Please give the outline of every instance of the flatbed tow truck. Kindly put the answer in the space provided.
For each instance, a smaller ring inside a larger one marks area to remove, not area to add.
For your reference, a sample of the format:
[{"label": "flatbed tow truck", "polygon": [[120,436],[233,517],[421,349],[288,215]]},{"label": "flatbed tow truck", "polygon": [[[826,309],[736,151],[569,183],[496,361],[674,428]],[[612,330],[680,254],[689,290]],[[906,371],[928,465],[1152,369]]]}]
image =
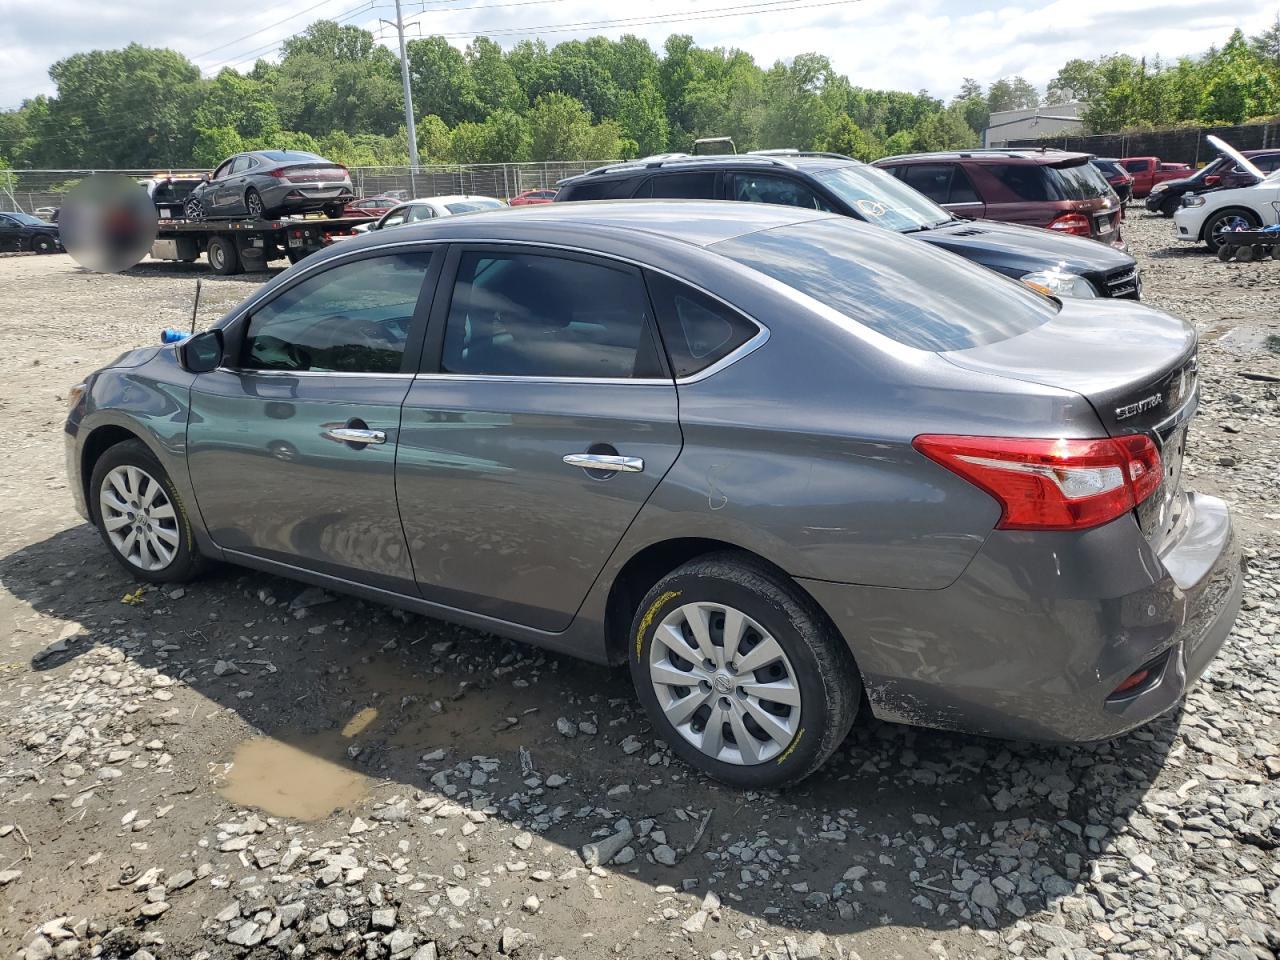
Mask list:
[{"label": "flatbed tow truck", "polygon": [[269,262],[286,256],[292,264],[331,243],[334,238],[351,234],[355,226],[376,219],[369,217],[299,217],[275,219],[208,219],[197,221],[161,218],[150,255],[153,260],[193,262],[204,252],[214,274],[224,275],[265,270]]}]

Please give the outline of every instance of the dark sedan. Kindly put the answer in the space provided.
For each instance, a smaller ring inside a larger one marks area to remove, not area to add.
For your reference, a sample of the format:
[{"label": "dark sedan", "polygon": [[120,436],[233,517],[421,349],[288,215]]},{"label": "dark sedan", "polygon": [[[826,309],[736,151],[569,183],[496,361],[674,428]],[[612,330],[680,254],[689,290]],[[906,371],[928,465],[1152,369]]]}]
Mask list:
[{"label": "dark sedan", "polygon": [[1225,503],[1183,488],[1184,437],[1198,404],[1195,328],[1140,304],[1050,298],[918,241],[824,212],[754,203],[552,204],[444,217],[341,243],[271,280],[209,330],[178,344],[127,353],[74,388],[65,434],[71,491],[110,554],[136,578],[158,584],[186,580],[217,559],[333,588],[598,662],[625,663],[656,734],[695,768],[742,788],[787,785],[816,770],[865,716],[1006,737],[1077,741],[1111,738],[1175,707],[1227,637],[1241,600],[1240,552]]},{"label": "dark sedan", "polygon": [[0,212],[0,251],[33,251],[39,253],[54,253],[62,250],[58,226],[31,215],[19,212]]}]

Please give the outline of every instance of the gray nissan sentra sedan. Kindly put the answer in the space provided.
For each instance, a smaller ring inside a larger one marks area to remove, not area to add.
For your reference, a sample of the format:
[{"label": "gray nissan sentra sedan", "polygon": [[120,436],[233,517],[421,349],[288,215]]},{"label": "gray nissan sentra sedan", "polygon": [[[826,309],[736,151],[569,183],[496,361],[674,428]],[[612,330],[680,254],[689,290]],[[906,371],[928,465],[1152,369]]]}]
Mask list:
[{"label": "gray nissan sentra sedan", "polygon": [[690,765],[740,787],[786,784],[810,774],[837,748],[863,707],[877,718],[1002,737],[1070,741],[1110,738],[1173,708],[1225,640],[1241,600],[1238,550],[1224,502],[1183,489],[1181,464],[1198,397],[1195,332],[1182,321],[1130,301],[1055,301],[941,250],[841,217],[774,205],[644,202],[543,206],[445,219],[347,242],[280,274],[210,329],[175,346],[134,349],[76,387],[66,428],[68,467],[80,510],[124,567],[146,582],[186,581],[208,560],[223,560],[307,581],[601,662],[628,662],[638,695],[659,732]]}]

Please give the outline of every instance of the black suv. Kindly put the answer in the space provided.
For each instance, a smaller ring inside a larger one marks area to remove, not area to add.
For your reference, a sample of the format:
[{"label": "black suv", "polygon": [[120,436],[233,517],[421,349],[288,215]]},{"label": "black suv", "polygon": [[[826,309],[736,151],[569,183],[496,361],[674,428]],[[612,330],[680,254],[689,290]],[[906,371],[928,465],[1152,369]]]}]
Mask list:
[{"label": "black suv", "polygon": [[684,199],[718,199],[791,205],[846,215],[914,236],[1058,296],[1140,298],[1140,286],[1135,259],[1103,243],[1030,227],[957,217],[885,171],[838,154],[789,150],[718,156],[667,155],[606,166],[560,182],[555,202],[641,198]]}]

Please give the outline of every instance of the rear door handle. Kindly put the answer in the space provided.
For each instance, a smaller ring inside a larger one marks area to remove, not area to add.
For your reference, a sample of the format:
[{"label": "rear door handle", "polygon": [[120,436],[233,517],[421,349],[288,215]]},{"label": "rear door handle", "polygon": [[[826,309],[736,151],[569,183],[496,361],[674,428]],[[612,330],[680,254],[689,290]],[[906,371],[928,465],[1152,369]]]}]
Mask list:
[{"label": "rear door handle", "polygon": [[563,462],[569,465],[591,470],[636,473],[642,472],[644,468],[643,458],[612,455],[581,453],[567,455],[563,457]]},{"label": "rear door handle", "polygon": [[380,430],[345,427],[329,429],[323,432],[323,436],[329,439],[347,443],[370,444],[384,444],[387,439],[386,433]]}]

